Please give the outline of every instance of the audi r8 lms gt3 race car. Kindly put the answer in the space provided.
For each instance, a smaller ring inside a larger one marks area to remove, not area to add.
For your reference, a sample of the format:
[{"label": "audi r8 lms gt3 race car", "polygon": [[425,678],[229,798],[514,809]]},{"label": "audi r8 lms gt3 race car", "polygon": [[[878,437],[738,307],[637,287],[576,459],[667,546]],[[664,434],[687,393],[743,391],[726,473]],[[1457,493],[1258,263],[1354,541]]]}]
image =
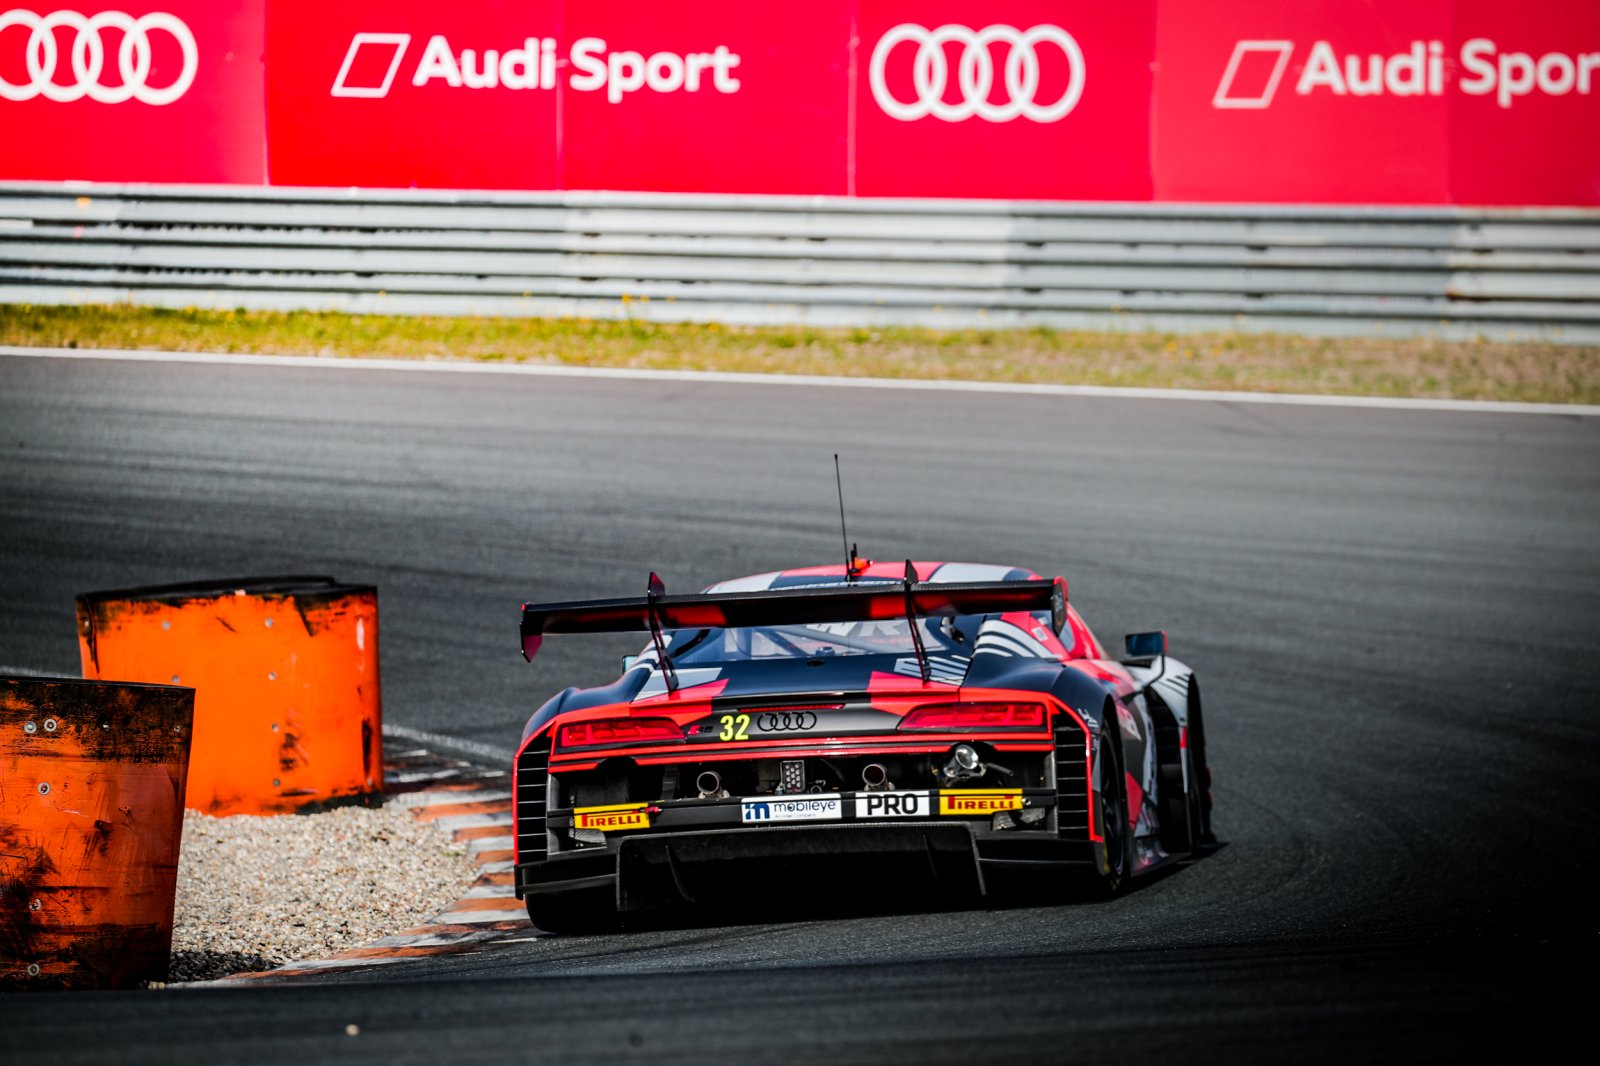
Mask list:
[{"label": "audi r8 lms gt3 race car", "polygon": [[521,627],[524,654],[532,659],[546,635],[638,631],[651,641],[609,686],[567,689],[541,706],[528,721],[515,762],[515,886],[536,926],[554,932],[606,928],[630,910],[722,899],[733,885],[873,884],[895,872],[943,895],[981,896],[997,871],[1082,873],[1103,892],[1116,893],[1133,877],[1195,853],[1211,841],[1209,786],[1199,688],[1191,670],[1166,655],[1164,633],[1132,634],[1126,660],[1114,662],[1066,599],[1066,584],[1020,568],[962,563],[870,564],[853,558],[850,564],[764,574],[716,584],[697,595],[668,596],[654,573],[643,598],[524,605]]}]

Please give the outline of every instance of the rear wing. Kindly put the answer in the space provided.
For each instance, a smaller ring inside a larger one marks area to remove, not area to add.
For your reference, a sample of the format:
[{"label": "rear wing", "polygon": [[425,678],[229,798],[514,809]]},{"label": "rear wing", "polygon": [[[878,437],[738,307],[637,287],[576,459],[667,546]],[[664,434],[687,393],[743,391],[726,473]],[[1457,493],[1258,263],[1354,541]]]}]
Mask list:
[{"label": "rear wing", "polygon": [[[672,672],[661,635],[663,630],[787,625],[1040,611],[1049,610],[1058,633],[1066,621],[1066,585],[1063,579],[983,583],[918,583],[909,561],[905,581],[798,587],[775,590],[666,596],[661,580],[652,572],[646,597],[524,604],[520,626],[523,654],[531,661],[547,635],[650,631],[669,684],[673,688]],[[926,660],[916,626],[911,627],[920,662]]]}]

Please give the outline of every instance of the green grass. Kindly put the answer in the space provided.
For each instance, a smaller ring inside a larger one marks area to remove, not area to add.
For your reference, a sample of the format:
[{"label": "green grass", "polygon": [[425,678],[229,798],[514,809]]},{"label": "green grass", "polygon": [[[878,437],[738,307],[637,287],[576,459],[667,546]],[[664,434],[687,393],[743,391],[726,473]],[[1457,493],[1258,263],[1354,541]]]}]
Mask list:
[{"label": "green grass", "polygon": [[818,329],[803,327],[726,327],[715,324],[660,324],[634,320],[368,316],[335,313],[175,310],[114,306],[67,307],[0,304],[0,343],[8,345],[135,348],[245,353],[467,360],[594,366],[1258,391],[1600,404],[1600,347],[1541,342],[1299,337],[1289,335],[1126,333],[1049,330]]}]

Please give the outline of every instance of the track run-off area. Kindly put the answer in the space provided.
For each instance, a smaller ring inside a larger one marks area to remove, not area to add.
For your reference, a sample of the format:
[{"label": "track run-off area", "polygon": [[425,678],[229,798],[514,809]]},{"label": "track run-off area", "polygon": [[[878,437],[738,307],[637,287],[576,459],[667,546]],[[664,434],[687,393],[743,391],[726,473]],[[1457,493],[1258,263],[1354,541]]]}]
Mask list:
[{"label": "track run-off area", "polygon": [[831,455],[841,454],[850,536],[868,557],[1001,561],[1068,577],[1071,598],[1108,647],[1126,631],[1160,628],[1202,681],[1221,850],[1111,901],[1024,902],[946,911],[851,907],[849,883],[828,900],[755,884],[739,914],[695,913],[646,930],[607,937],[530,937],[489,951],[230,987],[0,997],[0,1049],[6,1062],[457,1061],[1090,1061],[1153,1055],[1271,1062],[1525,1053],[1576,1029],[1600,930],[1593,899],[1600,838],[1600,420],[1582,413],[791,384],[607,374],[430,373],[328,362],[104,360],[77,352],[72,359],[0,356],[0,665],[76,675],[73,596],[87,590],[251,574],[322,573],[379,587],[385,720],[410,735],[443,736],[479,753],[512,749],[528,712],[561,687],[609,680],[638,640],[550,640],[534,666],[521,661],[516,630],[520,602],[640,594],[652,568],[677,592],[731,576],[836,560],[841,554]]}]

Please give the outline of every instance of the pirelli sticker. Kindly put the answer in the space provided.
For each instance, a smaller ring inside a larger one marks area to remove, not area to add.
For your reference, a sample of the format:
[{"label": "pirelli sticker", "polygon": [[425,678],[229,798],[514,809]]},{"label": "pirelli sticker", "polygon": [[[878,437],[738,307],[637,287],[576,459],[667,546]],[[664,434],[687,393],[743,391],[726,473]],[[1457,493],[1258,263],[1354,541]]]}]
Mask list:
[{"label": "pirelli sticker", "polygon": [[939,799],[939,815],[975,817],[990,815],[997,812],[1020,810],[1024,804],[1021,789],[966,790],[940,790]]},{"label": "pirelli sticker", "polygon": [[648,828],[651,822],[647,804],[622,804],[621,805],[575,808],[573,812],[573,828],[578,829],[587,829],[607,832]]}]

